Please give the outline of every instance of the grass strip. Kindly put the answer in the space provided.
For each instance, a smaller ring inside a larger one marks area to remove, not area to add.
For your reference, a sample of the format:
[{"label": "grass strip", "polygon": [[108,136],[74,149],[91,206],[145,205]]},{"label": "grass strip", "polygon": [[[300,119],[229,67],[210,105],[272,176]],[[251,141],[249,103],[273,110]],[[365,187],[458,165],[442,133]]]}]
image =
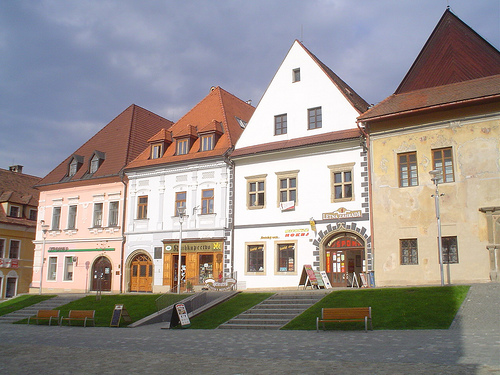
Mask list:
[{"label": "grass strip", "polygon": [[[321,316],[321,307],[372,307],[373,328],[381,330],[426,329],[448,329],[468,292],[470,286],[461,285],[459,286],[428,287],[393,288],[344,290],[335,291],[327,295],[323,299],[287,324],[281,329],[300,330],[316,330],[316,317]],[[333,330],[341,330],[364,329],[364,323],[350,322],[343,323],[326,323],[325,328]]]},{"label": "grass strip", "polygon": [[32,295],[24,294],[26,295],[21,295],[11,299],[5,301],[0,304],[0,316],[19,310],[23,308],[31,306],[35,304],[51,298],[55,297],[55,295]]}]

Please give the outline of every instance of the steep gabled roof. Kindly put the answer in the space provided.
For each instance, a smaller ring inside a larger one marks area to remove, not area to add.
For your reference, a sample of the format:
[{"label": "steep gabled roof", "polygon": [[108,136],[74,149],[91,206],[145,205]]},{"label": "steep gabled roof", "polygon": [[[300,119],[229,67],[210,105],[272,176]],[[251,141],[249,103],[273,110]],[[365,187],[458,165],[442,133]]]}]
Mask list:
[{"label": "steep gabled roof", "polygon": [[351,104],[360,114],[364,112],[368,109],[369,105],[364,99],[360,96],[346,83],[338,76],[327,66],[305,47],[300,41],[296,40],[296,41],[320,67],[345,97]]},{"label": "steep gabled roof", "polygon": [[[182,162],[222,156],[233,147],[244,130],[240,125],[237,118],[248,122],[255,109],[254,107],[219,87],[211,88],[210,93],[173,125],[169,129],[174,139],[184,137],[195,136],[195,140],[187,154],[181,155],[176,155],[176,142],[169,145],[161,158],[151,159],[151,151],[150,147],[145,150],[133,161],[128,165],[127,169],[171,163]],[[217,134],[221,134],[213,150],[200,152],[200,140],[197,136],[199,132],[207,131],[207,127],[212,127]]]},{"label": "steep gabled roof", "polygon": [[439,86],[500,74],[500,55],[497,49],[490,44],[449,10],[448,8],[443,15],[415,61],[395,92],[397,94],[426,88]]},{"label": "steep gabled roof", "polygon": [[447,9],[407,74],[394,94],[390,96],[357,118],[361,121],[372,121],[406,115],[475,104],[480,102],[486,103],[500,99],[500,52],[487,42]]},{"label": "steep gabled roof", "polygon": [[[113,176],[118,176],[122,169],[148,146],[148,140],[162,129],[167,129],[171,126],[172,122],[145,109],[133,104],[126,109],[85,143],[40,181],[39,186],[49,185],[84,180],[89,180]],[[90,158],[97,152],[105,155],[105,159],[94,174],[88,175]],[[83,163],[75,175],[69,178],[68,174],[69,164],[75,154],[84,159]]]}]

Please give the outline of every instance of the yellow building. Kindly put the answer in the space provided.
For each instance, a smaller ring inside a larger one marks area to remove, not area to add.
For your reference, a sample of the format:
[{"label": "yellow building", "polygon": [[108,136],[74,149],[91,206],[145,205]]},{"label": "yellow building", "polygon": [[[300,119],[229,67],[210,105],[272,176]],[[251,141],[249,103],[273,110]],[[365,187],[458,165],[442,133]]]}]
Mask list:
[{"label": "yellow building", "polygon": [[369,142],[373,254],[376,286],[500,281],[500,53],[447,9],[430,37],[395,93],[357,118],[369,135]]},{"label": "yellow building", "polygon": [[10,298],[22,293],[28,292],[32,276],[34,245],[38,200],[39,193],[33,187],[41,178],[28,175],[22,173],[22,166],[17,165],[9,168],[9,170],[0,169],[0,299]]}]

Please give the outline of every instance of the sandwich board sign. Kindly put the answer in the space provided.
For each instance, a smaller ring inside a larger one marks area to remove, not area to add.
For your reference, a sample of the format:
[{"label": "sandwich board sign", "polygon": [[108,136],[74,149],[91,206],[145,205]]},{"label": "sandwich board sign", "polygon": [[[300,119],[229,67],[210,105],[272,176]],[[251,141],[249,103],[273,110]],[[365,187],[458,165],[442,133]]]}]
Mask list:
[{"label": "sandwich board sign", "polygon": [[128,322],[129,323],[133,321],[125,308],[123,304],[116,304],[114,308],[110,324],[110,327],[119,327],[120,321],[123,316],[124,321]]},{"label": "sandwich board sign", "polygon": [[316,277],[316,275],[311,265],[304,265],[303,268],[302,274],[299,283],[299,287],[304,285],[304,289],[306,289],[308,285],[309,286],[314,289],[318,289],[318,281]]},{"label": "sandwich board sign", "polygon": [[187,328],[190,326],[190,322],[189,318],[188,313],[184,304],[179,303],[175,305],[173,310],[172,311],[172,316],[170,322],[170,327],[174,327],[178,325],[180,323],[181,327],[183,328]]}]

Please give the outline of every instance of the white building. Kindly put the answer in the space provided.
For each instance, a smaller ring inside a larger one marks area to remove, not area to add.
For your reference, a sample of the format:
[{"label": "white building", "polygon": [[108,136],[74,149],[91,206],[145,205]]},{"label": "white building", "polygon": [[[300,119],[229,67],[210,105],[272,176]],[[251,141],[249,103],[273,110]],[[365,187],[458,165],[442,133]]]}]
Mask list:
[{"label": "white building", "polygon": [[332,285],[346,285],[355,272],[357,281],[360,274],[371,270],[371,252],[368,191],[368,167],[363,135],[356,125],[356,117],[367,109],[368,104],[344,82],[304,47],[299,41],[295,41],[264,94],[230,158],[235,162],[234,247],[234,266],[237,273],[239,288],[289,288],[298,287],[305,264],[317,271],[326,271]]},{"label": "white building", "polygon": [[[229,210],[231,192],[230,187],[232,168],[227,156],[234,146],[255,108],[218,87],[212,89],[204,99],[167,130],[163,130],[149,140],[150,146],[134,161],[127,166],[126,174],[129,180],[125,261],[125,290],[143,292],[166,292],[176,289],[178,276],[179,239],[182,221],[182,238],[181,255],[184,268],[182,275],[187,283],[181,282],[181,289],[202,285],[206,278],[215,278],[231,272],[231,236]],[[185,217],[180,220],[179,209],[185,209]]]}]

